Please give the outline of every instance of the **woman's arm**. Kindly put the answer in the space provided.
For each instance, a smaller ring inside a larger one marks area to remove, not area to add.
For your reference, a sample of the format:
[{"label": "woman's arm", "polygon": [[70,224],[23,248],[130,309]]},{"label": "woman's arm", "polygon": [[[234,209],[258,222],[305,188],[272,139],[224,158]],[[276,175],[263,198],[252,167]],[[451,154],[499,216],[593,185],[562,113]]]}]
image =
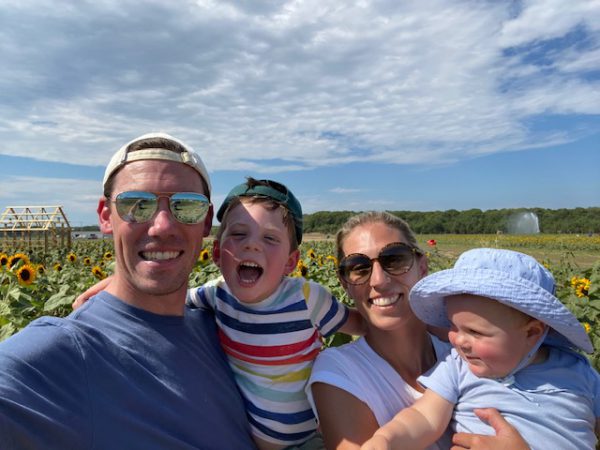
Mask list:
[{"label": "woman's arm", "polygon": [[325,383],[315,382],[311,387],[315,404],[318,414],[321,432],[324,439],[325,447],[329,450],[358,450],[362,444],[372,436],[379,426],[373,413],[366,404],[346,391]]}]

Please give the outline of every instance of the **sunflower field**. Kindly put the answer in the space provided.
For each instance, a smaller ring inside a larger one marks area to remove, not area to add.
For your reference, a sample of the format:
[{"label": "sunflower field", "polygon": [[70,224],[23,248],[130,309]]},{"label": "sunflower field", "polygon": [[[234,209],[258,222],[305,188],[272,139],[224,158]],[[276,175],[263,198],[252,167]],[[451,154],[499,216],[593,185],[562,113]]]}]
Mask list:
[{"label": "sunflower field", "polygon": [[[71,312],[71,304],[78,295],[96,282],[113,273],[114,267],[114,251],[110,240],[76,241],[71,250],[58,250],[45,254],[29,254],[18,249],[0,249],[0,341],[13,334],[33,320],[43,315],[66,316]],[[452,267],[458,254],[469,248],[482,247],[508,248],[533,255],[553,273],[557,283],[557,295],[576,316],[589,335],[597,351],[590,357],[596,369],[600,369],[600,237],[590,238],[586,236],[553,238],[541,235],[507,237],[491,235],[474,235],[457,237],[453,235],[438,235],[434,236],[420,236],[419,240],[429,259],[430,273]],[[335,271],[337,262],[333,240],[317,240],[304,242],[301,246],[301,258],[292,276],[303,276],[324,285],[339,299],[348,304],[353,304],[339,284]],[[190,276],[190,286],[197,286],[217,276],[220,272],[211,259],[211,243],[207,241]],[[350,338],[342,334],[336,334],[324,343],[330,347],[347,342]]]}]

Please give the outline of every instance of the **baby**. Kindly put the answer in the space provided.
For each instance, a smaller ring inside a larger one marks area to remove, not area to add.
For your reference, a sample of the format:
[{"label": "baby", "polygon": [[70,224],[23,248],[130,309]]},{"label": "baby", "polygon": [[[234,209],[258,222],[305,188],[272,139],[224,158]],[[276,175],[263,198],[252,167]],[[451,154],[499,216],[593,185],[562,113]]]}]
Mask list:
[{"label": "baby", "polygon": [[496,407],[533,449],[595,449],[600,412],[600,376],[590,365],[587,359],[572,349],[576,347],[591,354],[593,348],[585,331],[573,315],[554,295],[555,283],[551,274],[532,257],[515,251],[492,249],[474,249],[461,254],[453,269],[441,271],[424,278],[413,287],[410,294],[411,307],[419,318],[429,325],[450,328],[448,336],[453,348],[446,358],[418,380],[428,389],[412,407],[403,410],[363,445],[362,450],[384,449],[423,448],[436,440],[451,422],[454,431],[493,435],[493,430],[473,413],[474,408]]}]

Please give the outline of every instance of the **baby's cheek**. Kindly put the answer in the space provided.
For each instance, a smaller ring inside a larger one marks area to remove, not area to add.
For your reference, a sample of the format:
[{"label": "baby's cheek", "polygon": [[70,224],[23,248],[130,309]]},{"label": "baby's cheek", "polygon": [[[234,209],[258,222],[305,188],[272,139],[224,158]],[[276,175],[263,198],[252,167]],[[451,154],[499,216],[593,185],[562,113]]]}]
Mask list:
[{"label": "baby's cheek", "polygon": [[450,344],[454,347],[456,347],[456,337],[457,333],[453,331],[449,331],[448,333],[448,337]]}]

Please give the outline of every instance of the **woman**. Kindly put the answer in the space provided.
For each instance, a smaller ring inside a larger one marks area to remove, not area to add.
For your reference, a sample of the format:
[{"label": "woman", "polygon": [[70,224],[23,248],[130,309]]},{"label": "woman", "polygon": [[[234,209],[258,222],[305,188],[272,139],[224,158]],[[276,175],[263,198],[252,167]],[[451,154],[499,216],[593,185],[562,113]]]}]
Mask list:
[{"label": "woman", "polygon": [[[432,367],[450,345],[429,334],[425,325],[416,318],[409,306],[408,295],[413,285],[428,273],[427,259],[406,222],[386,212],[367,212],[351,217],[337,234],[337,252],[340,263],[339,275],[342,285],[367,323],[367,331],[364,337],[341,347],[327,349],[318,356],[307,389],[320,423],[326,447],[330,449],[357,449],[382,425],[391,419],[398,411],[414,402],[424,390],[417,382],[417,377]],[[456,448],[500,448],[505,443],[511,448],[527,448],[516,432],[500,417],[486,410],[484,418],[499,424],[498,437],[488,437],[460,434],[455,436]],[[432,448],[446,449],[451,447],[450,434],[446,433]]]}]

